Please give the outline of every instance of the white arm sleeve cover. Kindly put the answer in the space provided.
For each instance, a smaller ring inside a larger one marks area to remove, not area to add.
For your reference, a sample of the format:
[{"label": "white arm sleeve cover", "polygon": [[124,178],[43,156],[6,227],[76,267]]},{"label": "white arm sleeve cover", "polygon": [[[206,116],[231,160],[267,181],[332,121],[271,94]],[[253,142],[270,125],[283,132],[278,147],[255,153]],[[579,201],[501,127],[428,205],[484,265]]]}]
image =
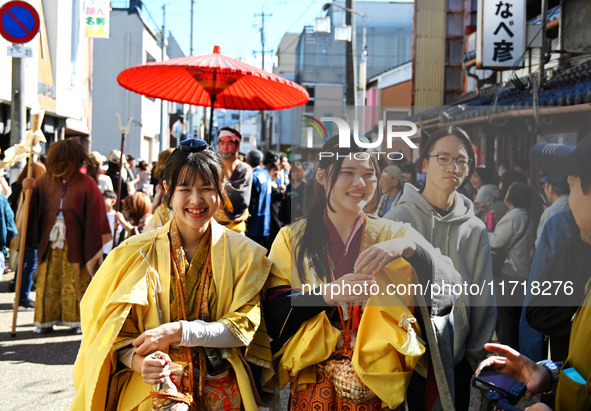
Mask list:
[{"label": "white arm sleeve cover", "polygon": [[182,338],[179,345],[192,347],[196,346],[220,348],[237,347],[244,346],[244,343],[237,338],[222,322],[207,322],[200,320],[195,320],[190,322],[181,320]]},{"label": "white arm sleeve cover", "polygon": [[135,348],[131,345],[125,347],[118,350],[117,351],[117,355],[119,362],[131,369],[133,369],[132,366],[133,357],[135,353]]}]

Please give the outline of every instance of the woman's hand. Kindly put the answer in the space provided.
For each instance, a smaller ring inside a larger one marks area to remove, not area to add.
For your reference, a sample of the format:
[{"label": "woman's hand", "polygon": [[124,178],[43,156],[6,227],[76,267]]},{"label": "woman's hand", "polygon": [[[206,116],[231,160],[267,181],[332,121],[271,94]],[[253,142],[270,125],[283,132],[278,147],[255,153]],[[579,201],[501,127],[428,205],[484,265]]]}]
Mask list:
[{"label": "woman's hand", "polygon": [[367,248],[360,253],[354,265],[354,272],[358,273],[362,272],[373,277],[379,273],[388,264],[394,260],[401,257],[409,258],[413,255],[416,249],[416,242],[407,238],[401,237],[375,244]]},{"label": "woman's hand", "polygon": [[182,336],[182,330],[180,322],[173,322],[164,324],[163,324],[153,329],[147,330],[144,332],[137,338],[132,343],[135,348],[136,355],[137,354],[145,356],[159,350],[166,350],[172,343],[180,343]]},{"label": "woman's hand", "polygon": [[499,355],[490,357],[481,362],[476,372],[477,375],[483,367],[487,366],[522,382],[527,385],[527,390],[523,397],[528,401],[535,395],[544,391],[550,385],[550,376],[545,368],[535,363],[531,360],[509,346],[498,344],[489,344],[484,344],[484,348]]},{"label": "woman's hand", "polygon": [[377,282],[372,280],[372,276],[364,274],[355,274],[351,273],[343,276],[337,280],[322,287],[324,287],[325,292],[323,296],[326,303],[330,305],[335,305],[340,302],[346,303],[366,300],[371,296],[369,288]]},{"label": "woman's hand", "polygon": [[22,186],[23,190],[30,189],[32,189],[34,184],[35,179],[33,178],[25,178],[22,182]]},{"label": "woman's hand", "polygon": [[124,215],[120,212],[116,212],[115,217],[116,222],[120,224],[123,228],[124,227],[126,231],[130,232],[133,230],[134,226],[129,222],[125,219]]},{"label": "woman's hand", "polygon": [[162,352],[158,351],[148,356],[134,355],[133,364],[133,370],[140,372],[145,383],[152,385],[153,384],[158,384],[164,382],[165,378],[170,375],[169,364],[171,360],[169,356]]},{"label": "woman's hand", "polygon": [[127,220],[125,218],[121,212],[116,212],[115,216],[115,220],[123,226],[127,226],[128,224]]}]

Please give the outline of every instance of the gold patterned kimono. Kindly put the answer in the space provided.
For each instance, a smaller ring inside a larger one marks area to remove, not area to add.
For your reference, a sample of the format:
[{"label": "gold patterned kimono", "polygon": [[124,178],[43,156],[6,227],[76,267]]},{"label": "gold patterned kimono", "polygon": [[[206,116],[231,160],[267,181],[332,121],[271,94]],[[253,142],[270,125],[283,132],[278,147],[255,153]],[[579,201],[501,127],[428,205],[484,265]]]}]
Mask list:
[{"label": "gold patterned kimono", "polygon": [[[382,293],[370,297],[362,315],[352,356],[352,364],[361,381],[389,407],[396,408],[402,403],[413,371],[422,355],[408,355],[403,347],[407,339],[407,331],[398,325],[404,314],[412,318],[414,299],[408,295],[388,295],[385,291],[388,284],[411,284],[415,270],[403,258],[391,261],[375,279]],[[290,381],[292,392],[300,391],[317,382],[315,366],[330,358],[336,351],[337,342],[341,337],[341,331],[333,326],[326,313],[322,312],[303,323],[298,330],[283,346],[275,356],[280,390]],[[293,245],[297,244],[307,221],[301,220],[280,230],[269,255],[274,263],[269,277],[268,288],[286,286],[302,290],[302,283],[296,270],[291,268],[297,266]],[[407,235],[412,229],[409,225],[381,219],[368,215],[362,238],[362,249],[381,242]],[[305,283],[315,286],[325,283],[309,269],[311,264],[305,259]],[[421,353],[425,353],[425,347],[420,344]]]},{"label": "gold patterned kimono", "polygon": [[[117,361],[117,350],[128,345],[143,331],[174,320],[177,315],[171,287],[171,251],[178,251],[178,247],[171,246],[170,233],[171,221],[159,230],[132,237],[111,252],[87,290],[81,305],[83,338],[74,369],[74,386],[78,390],[71,409],[130,409],[151,410],[150,385],[144,383],[141,375],[129,369]],[[265,256],[265,249],[238,234],[228,230],[211,220],[210,250],[213,277],[209,291],[208,303],[211,320],[223,322],[248,347],[224,349],[224,356],[230,364],[236,377],[244,410],[257,410],[258,395],[247,362],[262,366],[267,378],[272,373],[270,366],[271,358],[267,335],[262,323],[259,294],[267,278],[271,263]],[[202,265],[200,248],[188,269],[190,275]],[[171,358],[176,359],[176,353],[172,349]]]},{"label": "gold patterned kimono", "polygon": [[174,215],[174,211],[166,206],[166,205],[162,203],[157,207],[152,216],[152,217],[146,226],[144,232],[153,230],[159,228],[163,226],[170,220],[171,220]]}]

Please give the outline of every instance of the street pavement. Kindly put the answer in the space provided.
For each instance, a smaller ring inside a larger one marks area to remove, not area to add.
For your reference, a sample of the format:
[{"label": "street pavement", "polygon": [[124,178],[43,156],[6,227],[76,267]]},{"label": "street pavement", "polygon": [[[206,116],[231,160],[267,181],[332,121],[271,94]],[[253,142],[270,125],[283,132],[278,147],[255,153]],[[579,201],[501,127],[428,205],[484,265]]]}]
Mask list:
[{"label": "street pavement", "polygon": [[[14,277],[12,272],[4,275],[0,281],[0,388],[0,411],[19,411],[33,409],[47,411],[68,410],[75,395],[75,390],[72,384],[72,371],[82,336],[74,334],[69,327],[55,327],[55,332],[48,334],[34,334],[34,311],[18,311],[16,337],[11,337],[14,295],[8,291],[8,281]],[[286,389],[281,395],[282,409],[287,409],[288,393]],[[31,298],[36,298],[33,291]]]},{"label": "street pavement", "polygon": [[[13,278],[13,273],[3,274],[0,284],[0,389],[0,411],[19,411],[28,409],[47,410],[68,410],[75,394],[72,382],[72,369],[80,343],[81,336],[72,333],[71,328],[59,327],[51,334],[34,334],[33,317],[34,311],[18,311],[16,337],[11,337],[14,293],[8,293],[8,281]],[[30,298],[34,299],[34,292]]]}]

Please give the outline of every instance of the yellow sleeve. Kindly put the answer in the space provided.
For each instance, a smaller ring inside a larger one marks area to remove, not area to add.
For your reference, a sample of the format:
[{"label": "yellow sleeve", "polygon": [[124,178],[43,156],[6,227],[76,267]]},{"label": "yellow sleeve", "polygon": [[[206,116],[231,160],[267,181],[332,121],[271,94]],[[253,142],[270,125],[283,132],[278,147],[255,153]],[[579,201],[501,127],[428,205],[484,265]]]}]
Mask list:
[{"label": "yellow sleeve", "polygon": [[252,341],[257,330],[261,322],[261,312],[260,295],[256,294],[251,300],[235,311],[228,313],[217,320],[222,323],[241,341],[246,345],[249,345]]},{"label": "yellow sleeve", "polygon": [[266,368],[270,367],[272,359],[266,327],[262,314],[260,294],[256,294],[250,301],[235,311],[225,315],[218,320],[226,326],[246,346],[245,359],[250,362]]},{"label": "yellow sleeve", "polygon": [[[266,287],[267,288],[271,288],[281,286],[292,286],[292,261],[291,238],[291,228],[288,226],[281,229],[273,243],[270,251],[269,258],[273,263],[271,269]],[[293,286],[297,288],[297,284],[294,284]]]},{"label": "yellow sleeve", "polygon": [[136,311],[133,307],[125,320],[121,329],[113,345],[113,349],[116,350],[123,348],[131,344],[141,333],[137,325],[138,323],[138,317]]}]

